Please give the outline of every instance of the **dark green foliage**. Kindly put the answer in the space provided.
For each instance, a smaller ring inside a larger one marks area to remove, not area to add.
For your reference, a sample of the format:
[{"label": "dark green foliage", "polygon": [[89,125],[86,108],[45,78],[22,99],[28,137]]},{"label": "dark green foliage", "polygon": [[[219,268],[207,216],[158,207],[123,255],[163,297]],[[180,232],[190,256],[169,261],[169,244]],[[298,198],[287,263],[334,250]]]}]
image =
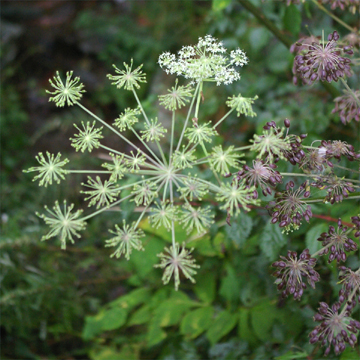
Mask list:
[{"label": "dark green foliage", "polygon": [[[2,46],[1,125],[1,282],[1,356],[5,359],[65,358],[106,360],[123,359],[217,359],[265,360],[322,359],[322,351],[308,344],[308,334],[314,326],[312,318],[320,301],[334,302],[339,289],[336,266],[320,259],[317,269],[324,277],[315,290],[307,289],[300,302],[280,299],[273,283],[271,263],[290,248],[299,252],[307,246],[313,254],[319,247],[318,236],[340,217],[347,222],[358,213],[358,206],[350,202],[331,207],[323,204],[313,206],[315,217],[310,224],[304,223],[298,232],[283,234],[278,226],[270,223],[265,209],[254,209],[231,222],[231,227],[225,224],[226,212],[218,213],[217,221],[203,238],[190,238],[180,226],[176,231],[178,242],[187,241],[200,265],[195,284],[184,281],[176,293],[172,283],[162,286],[161,271],[152,267],[159,260],[155,255],[171,242],[171,234],[164,229],[153,230],[145,221],[141,226],[145,233],[144,252],[134,252],[129,261],[112,259],[103,241],[108,235],[106,229],[124,219],[131,220],[135,204],[126,204],[122,212],[110,212],[92,221],[80,240],[64,252],[56,244],[39,242],[45,229],[34,213],[57,198],[67,198],[85,209],[84,197],[78,198],[76,186],[85,179],[81,176],[46,192],[21,171],[33,165],[33,155],[46,149],[67,154],[72,152],[68,138],[74,134],[71,122],[85,120],[73,109],[61,111],[47,102],[43,89],[48,87],[48,79],[58,70],[73,69],[86,83],[88,92],[84,98],[89,108],[99,110],[110,123],[127,106],[132,106],[126,94],[118,92],[104,80],[113,63],[120,65],[133,59],[136,64],[144,63],[148,83],[141,91],[150,108],[156,101],[156,95],[171,87],[156,64],[158,55],[165,50],[174,52],[208,33],[222,40],[227,47],[242,47],[251,61],[242,72],[241,81],[226,88],[204,88],[206,121],[220,118],[228,109],[223,104],[229,94],[238,93],[260,97],[254,107],[257,118],[233,117],[220,126],[224,144],[241,146],[268,121],[289,118],[296,133],[308,133],[308,144],[317,139],[343,139],[359,148],[358,123],[351,122],[346,128],[331,111],[333,107],[330,94],[322,86],[296,87],[291,84],[293,56],[286,45],[242,6],[240,1],[188,1],[91,2],[9,2],[2,4],[2,19],[20,30],[11,33]],[[308,34],[305,23],[315,35],[336,29],[345,36],[345,31],[309,1],[302,5],[285,6],[285,1],[252,1],[292,43],[299,37]],[[358,349],[348,349],[339,357],[330,354],[329,359],[353,360],[358,358]],[[353,255],[348,258],[348,267],[359,268],[358,256]],[[347,12],[344,18],[350,26],[357,26],[356,17]],[[283,165],[279,170],[286,172],[292,170]],[[85,165],[97,164],[92,157]],[[72,161],[83,161],[74,153]],[[342,160],[338,165],[347,166],[349,162]]]}]

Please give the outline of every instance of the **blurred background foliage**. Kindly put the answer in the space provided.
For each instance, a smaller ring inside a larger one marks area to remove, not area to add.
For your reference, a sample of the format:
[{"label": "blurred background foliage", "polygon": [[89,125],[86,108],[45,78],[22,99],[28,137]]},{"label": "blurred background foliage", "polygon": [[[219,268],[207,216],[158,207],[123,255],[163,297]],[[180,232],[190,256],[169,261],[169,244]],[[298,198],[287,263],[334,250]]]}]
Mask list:
[{"label": "blurred background foliage", "polygon": [[[300,302],[279,299],[271,274],[271,262],[288,249],[301,250],[306,246],[316,250],[318,236],[340,215],[346,221],[357,212],[356,205],[347,203],[334,207],[314,206],[315,217],[310,225],[304,224],[298,232],[287,236],[268,222],[267,212],[263,209],[241,215],[230,227],[224,225],[224,213],[204,238],[189,240],[181,228],[176,229],[178,239],[187,240],[200,266],[195,285],[185,281],[176,293],[172,284],[162,286],[160,270],[152,268],[158,261],[156,256],[170,240],[165,231],[155,231],[145,222],[141,225],[146,233],[145,252],[134,253],[129,261],[109,259],[109,249],[102,247],[108,228],[123,218],[131,218],[132,208],[120,213],[112,211],[93,219],[80,240],[63,252],[55,241],[42,244],[39,240],[46,230],[34,213],[57,199],[66,199],[84,207],[79,191],[82,175],[72,177],[69,181],[45,189],[37,186],[22,170],[35,165],[34,157],[39,151],[62,152],[78,167],[94,168],[103,154],[97,151],[95,158],[73,152],[68,139],[73,133],[73,123],[90,120],[76,108],[59,109],[49,102],[45,93],[49,78],[58,70],[64,73],[72,69],[87,87],[83,103],[110,122],[126,107],[135,105],[129,93],[117,90],[106,78],[114,63],[119,66],[133,58],[135,65],[144,64],[148,82],[139,91],[145,106],[155,112],[164,111],[157,107],[156,96],[173,85],[174,78],[166,75],[157,65],[157,57],[164,51],[176,52],[184,45],[196,43],[199,36],[210,34],[221,40],[227,48],[241,47],[251,61],[242,71],[241,81],[228,87],[205,87],[206,106],[202,110],[203,119],[219,119],[226,112],[225,101],[228,96],[239,93],[249,97],[260,96],[255,104],[256,118],[231,118],[220,128],[223,144],[243,145],[268,121],[282,122],[286,117],[291,120],[293,133],[308,133],[308,144],[317,139],[339,139],[347,141],[359,149],[358,124],[343,125],[337,116],[330,113],[333,108],[331,95],[322,86],[296,87],[291,82],[293,56],[285,45],[254,16],[241,1],[222,0],[204,1],[2,1],[1,14],[1,228],[1,355],[3,359],[96,359],[101,360],[130,359],[322,359],[322,350],[308,345],[308,334],[314,326],[312,318],[319,301],[332,302],[339,289],[336,267],[320,260],[318,267],[323,277],[316,290],[308,290]],[[287,8],[286,1],[250,0],[292,44],[301,36],[327,34],[336,29],[342,36],[348,33],[310,1]],[[334,11],[351,26],[357,26],[358,15]],[[358,359],[358,354],[349,350],[340,359]],[[347,265],[359,267],[358,257],[351,256]],[[291,171],[286,165],[280,170]]]}]

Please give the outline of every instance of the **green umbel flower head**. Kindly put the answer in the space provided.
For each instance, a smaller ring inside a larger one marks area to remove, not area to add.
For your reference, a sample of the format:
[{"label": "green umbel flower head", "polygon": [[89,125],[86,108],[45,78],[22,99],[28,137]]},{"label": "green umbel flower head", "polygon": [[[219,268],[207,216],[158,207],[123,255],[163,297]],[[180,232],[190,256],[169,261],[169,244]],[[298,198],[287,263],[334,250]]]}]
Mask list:
[{"label": "green umbel flower head", "polygon": [[24,170],[25,173],[37,171],[40,173],[34,177],[33,181],[40,179],[39,186],[43,186],[47,187],[48,184],[52,185],[53,180],[59,184],[61,180],[65,179],[64,175],[69,172],[61,167],[66,165],[69,161],[67,158],[62,161],[60,161],[61,154],[59,152],[56,157],[56,159],[54,154],[46,153],[48,160],[47,162],[44,156],[41,152],[35,157],[41,166],[36,167],[32,167],[27,170]]},{"label": "green umbel flower head", "polygon": [[91,152],[93,148],[99,148],[100,144],[99,139],[102,139],[101,131],[103,127],[95,129],[95,120],[91,126],[89,121],[86,125],[86,127],[82,121],[83,130],[80,129],[75,123],[74,126],[77,130],[79,130],[79,134],[74,135],[75,138],[69,138],[72,142],[72,146],[78,151],[85,152],[83,151],[87,150]]},{"label": "green umbel flower head", "polygon": [[238,96],[235,96],[229,97],[227,102],[225,104],[231,108],[236,109],[238,118],[241,114],[252,117],[256,116],[256,113],[253,111],[252,106],[253,102],[258,99],[258,98],[257,94],[254,98],[248,98],[242,97],[240,93]]},{"label": "green umbel flower head", "polygon": [[157,255],[161,260],[161,263],[154,266],[160,268],[165,269],[162,279],[163,283],[168,284],[172,276],[174,277],[175,287],[176,292],[180,284],[180,270],[183,274],[183,275],[193,283],[196,283],[193,277],[197,272],[193,269],[199,268],[199,265],[195,264],[195,260],[192,258],[191,253],[194,249],[187,250],[185,247],[185,243],[183,243],[182,248],[177,242],[174,246],[170,246],[170,249],[165,247],[165,253],[161,253]]},{"label": "green umbel flower head", "polygon": [[178,57],[170,52],[166,52],[160,55],[158,60],[160,67],[165,69],[166,73],[181,75],[188,79],[192,79],[195,83],[203,81],[214,81],[219,85],[222,83],[229,84],[240,79],[240,74],[234,69],[233,65],[242,67],[243,65],[247,64],[248,60],[245,53],[240,48],[230,52],[230,57],[225,53],[227,52],[222,43],[210,35],[207,35],[203,38],[200,37],[198,43],[193,46],[184,46],[178,53]]},{"label": "green umbel flower head", "polygon": [[230,173],[229,167],[239,168],[240,161],[239,159],[244,155],[234,151],[234,146],[230,146],[227,150],[224,151],[221,145],[220,145],[213,148],[213,151],[211,155],[212,159],[212,165],[215,171],[223,175]]},{"label": "green umbel flower head", "polygon": [[228,214],[237,216],[240,212],[240,207],[242,207],[248,211],[250,210],[249,206],[250,204],[257,205],[260,203],[260,199],[254,199],[254,191],[256,190],[255,186],[247,187],[244,181],[237,183],[237,182],[222,184],[219,192],[216,197],[217,201],[224,202],[226,203],[219,208],[222,209],[227,210]]},{"label": "green umbel flower head", "polygon": [[208,193],[209,189],[209,185],[203,182],[199,179],[198,180],[197,175],[193,176],[189,173],[187,177],[182,178],[182,182],[184,186],[177,189],[182,193],[181,197],[190,200],[188,201],[193,201],[193,199],[196,199],[201,201],[204,196]]},{"label": "green umbel flower head", "polygon": [[164,128],[161,123],[158,122],[158,118],[156,117],[155,119],[151,119],[149,124],[145,123],[145,130],[140,131],[142,134],[141,138],[147,142],[152,141],[159,141],[161,137],[164,137],[166,132],[168,130]]},{"label": "green umbel flower head", "polygon": [[258,153],[257,158],[262,159],[265,155],[270,163],[273,163],[275,155],[276,156],[282,159],[285,159],[284,154],[285,151],[291,150],[290,142],[290,138],[286,136],[283,138],[284,132],[284,128],[277,132],[272,127],[268,130],[264,130],[263,135],[259,135],[255,134],[253,140],[250,140],[253,144],[250,150],[254,151]]},{"label": "green umbel flower head", "polygon": [[79,85],[80,78],[78,77],[72,78],[73,71],[67,72],[66,75],[66,79],[65,86],[62,81],[58,71],[57,71],[55,76],[53,77],[54,83],[50,78],[49,81],[52,87],[55,88],[55,91],[51,92],[47,90],[45,91],[50,94],[55,96],[49,98],[49,101],[55,102],[56,106],[60,107],[64,107],[65,105],[70,106],[74,105],[77,101],[81,99],[82,93],[86,91],[82,89],[84,86],[81,82]]},{"label": "green umbel flower head", "polygon": [[113,67],[115,68],[115,72],[121,75],[114,75],[108,74],[107,76],[109,79],[114,81],[112,84],[117,86],[120,90],[123,86],[125,90],[129,90],[131,91],[135,88],[140,88],[139,83],[146,83],[146,76],[141,70],[143,66],[142,64],[134,70],[132,70],[133,62],[132,58],[130,66],[124,62],[125,71],[118,69],[114,64]]},{"label": "green umbel flower head", "polygon": [[192,127],[187,129],[186,131],[186,135],[190,143],[201,144],[204,142],[208,142],[211,143],[212,141],[212,137],[219,134],[211,127],[210,128],[211,121],[210,122],[199,125],[195,125]]},{"label": "green umbel flower head", "polygon": [[121,229],[118,225],[115,225],[115,231],[110,230],[108,231],[116,236],[106,241],[105,247],[117,247],[116,251],[110,256],[113,257],[119,258],[123,253],[128,261],[133,249],[139,250],[144,250],[140,238],[145,236],[144,232],[140,229],[135,228],[134,223],[132,225],[126,224],[126,220],[123,220],[123,225]]},{"label": "green umbel flower head", "polygon": [[36,213],[39,217],[43,219],[47,225],[50,225],[51,230],[48,234],[43,236],[41,240],[42,241],[48,240],[52,237],[59,236],[61,243],[61,249],[66,249],[66,240],[68,240],[72,243],[74,243],[73,236],[80,238],[80,236],[77,231],[83,230],[86,226],[86,222],[78,218],[84,210],[77,210],[73,215],[71,212],[75,204],[71,204],[68,208],[66,201],[64,201],[64,211],[62,212],[60,207],[58,201],[56,201],[52,211],[45,205],[45,210],[53,216],[49,217],[43,214]]},{"label": "green umbel flower head", "polygon": [[120,114],[118,118],[114,120],[114,125],[116,126],[122,131],[127,130],[125,129],[132,127],[136,122],[137,124],[138,120],[137,115],[141,114],[141,112],[139,108],[134,109],[128,108],[126,108],[124,112]]},{"label": "green umbel flower head", "polygon": [[187,234],[190,234],[195,227],[198,233],[203,232],[211,226],[214,222],[214,215],[211,211],[209,206],[205,208],[198,207],[194,207],[189,204],[185,204],[182,208],[182,212],[180,215],[180,221],[186,228]]},{"label": "green umbel flower head", "polygon": [[108,206],[117,199],[117,197],[120,192],[113,182],[106,180],[102,182],[99,176],[96,176],[96,181],[89,176],[88,177],[88,184],[80,184],[89,188],[94,189],[89,191],[82,191],[80,192],[89,195],[84,201],[90,200],[88,205],[89,207],[97,204],[97,209],[103,206]]},{"label": "green umbel flower head", "polygon": [[185,106],[187,102],[189,102],[188,98],[192,97],[192,92],[193,90],[190,84],[189,84],[185,86],[178,86],[178,79],[176,79],[175,86],[168,90],[169,94],[159,96],[159,100],[161,105],[162,105],[167,109],[172,111],[176,111],[177,109],[181,109],[181,107]]},{"label": "green umbel flower head", "polygon": [[176,221],[177,220],[177,216],[176,216],[178,208],[173,205],[174,204],[170,204],[160,203],[162,204],[155,203],[156,207],[155,208],[151,208],[151,214],[149,218],[152,226],[156,228],[163,226],[168,230],[172,229],[171,228],[172,221]]},{"label": "green umbel flower head", "polygon": [[193,163],[196,159],[196,157],[194,153],[196,149],[192,149],[188,150],[184,145],[181,150],[176,150],[173,155],[172,158],[173,162],[173,166],[177,169],[193,168]]},{"label": "green umbel flower head", "polygon": [[112,157],[113,163],[114,164],[105,163],[101,165],[110,171],[111,171],[111,175],[109,181],[114,182],[123,178],[124,175],[128,170],[125,164],[124,155],[124,154],[120,155],[116,155],[112,153],[108,154]]}]

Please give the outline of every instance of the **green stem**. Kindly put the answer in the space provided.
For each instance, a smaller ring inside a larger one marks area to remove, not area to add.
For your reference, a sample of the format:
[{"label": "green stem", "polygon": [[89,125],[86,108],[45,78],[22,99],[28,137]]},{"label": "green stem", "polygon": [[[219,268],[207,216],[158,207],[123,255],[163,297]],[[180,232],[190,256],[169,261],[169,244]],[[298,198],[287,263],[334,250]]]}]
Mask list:
[{"label": "green stem", "polygon": [[[173,254],[174,258],[176,256],[175,245],[175,229],[174,220],[172,220],[172,228],[171,226],[172,232],[172,238]],[[169,180],[170,186],[169,185],[170,193],[170,201],[172,205],[174,202],[173,185],[173,183],[171,179]]]},{"label": "green stem", "polygon": [[238,147],[233,150],[234,151],[240,151],[249,149],[254,145],[248,145],[246,146]]},{"label": "green stem", "polygon": [[69,174],[70,173],[74,173],[73,174],[77,173],[81,173],[88,174],[86,173],[95,174],[111,174],[111,171],[92,170],[67,170]]},{"label": "green stem", "polygon": [[312,0],[313,3],[321,10],[336,21],[341,25],[351,32],[356,32],[356,29],[354,29],[347,24],[335,15],[329,11],[321,4],[316,0]]},{"label": "green stem", "polygon": [[346,170],[350,172],[356,173],[360,173],[360,171],[358,171],[348,168],[341,166],[337,164],[333,164],[333,166],[341,169]]},{"label": "green stem", "polygon": [[152,162],[156,165],[158,165],[151,157],[136,146],[130,141],[120,133],[111,126],[104,121],[89,110],[80,103],[77,102],[76,104],[91,116],[98,121],[108,128],[113,132],[119,136],[120,138],[126,142],[135,149],[139,151]]},{"label": "green stem", "polygon": [[101,209],[78,220],[80,220],[85,221],[107,210],[108,210],[124,201],[133,196],[133,194],[131,194],[113,203],[108,207],[105,207]]},{"label": "green stem", "polygon": [[172,161],[173,145],[174,136],[175,120],[175,111],[173,111],[172,114],[172,118],[171,133],[170,148],[169,163],[171,166]]},{"label": "green stem", "polygon": [[[319,175],[313,174],[307,174],[293,173],[289,173],[281,172],[280,175],[285,176],[303,177],[308,177],[315,178],[315,179],[319,177]],[[352,179],[344,178],[341,180],[348,181],[354,183],[360,183],[360,181]]]},{"label": "green stem", "polygon": [[229,113],[226,113],[214,126],[213,124],[213,129],[214,129],[224,121],[235,109],[235,108],[232,109],[227,112]]},{"label": "green stem", "polygon": [[139,140],[149,152],[158,162],[161,168],[164,168],[164,164],[156,155],[149,147],[146,143],[138,134],[134,129],[133,127],[129,126],[129,128]]},{"label": "green stem", "polygon": [[[136,92],[134,88],[133,89],[133,93],[139,107],[149,127],[151,126],[147,116],[138,97]],[[155,140],[155,142],[157,146],[162,158],[165,165],[167,165],[167,161],[165,157],[159,142],[158,140]]]},{"label": "green stem", "polygon": [[[292,40],[276,27],[272,21],[265,17],[265,15],[255,6],[248,0],[240,0],[241,5],[250,12],[266,27],[288,48],[290,48],[293,42]],[[330,84],[326,82],[321,82],[321,84],[333,98],[340,96],[340,91]]]},{"label": "green stem", "polygon": [[349,87],[346,81],[342,78],[340,78],[341,81],[347,90],[352,96],[355,100],[358,106],[360,107],[360,99],[358,98],[357,97],[353,90]]},{"label": "green stem", "polygon": [[[349,196],[345,198],[344,196],[343,200],[347,200],[360,199],[360,195],[349,195]],[[307,200],[306,199],[306,203],[315,203],[324,202],[324,199],[322,198],[319,199]]]},{"label": "green stem", "polygon": [[201,142],[200,144],[204,152],[205,156],[209,158],[209,161],[208,159],[209,166],[212,172],[217,180],[219,185],[221,185],[221,182],[218,176],[213,167],[213,165],[211,161],[210,156],[207,151],[206,146],[205,148],[204,142]]},{"label": "green stem", "polygon": [[[132,159],[132,157],[131,156],[124,153],[122,153],[116,150],[110,148],[106,146],[100,144],[100,147],[113,153],[118,155],[123,156],[128,159]],[[158,170],[160,168],[157,166],[155,166],[145,162],[145,164],[143,166],[154,169],[154,170]],[[155,162],[154,162],[155,164],[157,163]]]},{"label": "green stem", "polygon": [[197,93],[199,90],[200,84],[199,82],[195,90],[188,112],[183,128],[177,145],[176,150],[177,151],[178,151],[181,145],[184,134],[187,127],[188,122],[192,111]]}]

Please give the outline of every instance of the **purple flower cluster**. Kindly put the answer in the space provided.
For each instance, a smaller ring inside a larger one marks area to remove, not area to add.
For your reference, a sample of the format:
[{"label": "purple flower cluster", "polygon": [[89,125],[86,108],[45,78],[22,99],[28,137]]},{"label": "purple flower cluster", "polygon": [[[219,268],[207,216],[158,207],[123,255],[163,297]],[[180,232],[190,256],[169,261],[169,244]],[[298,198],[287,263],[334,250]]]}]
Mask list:
[{"label": "purple flower cluster", "polygon": [[338,227],[336,231],[334,226],[330,225],[328,232],[323,232],[317,240],[320,241],[325,248],[321,252],[319,255],[323,255],[330,254],[328,260],[329,263],[336,259],[338,262],[342,262],[346,261],[346,252],[355,251],[357,250],[357,245],[352,239],[347,236],[347,232],[348,228],[342,225],[341,219],[338,220]]},{"label": "purple flower cluster", "polygon": [[345,76],[351,76],[352,72],[350,66],[351,61],[349,58],[342,56],[342,54],[351,55],[353,54],[352,46],[347,45],[342,47],[338,46],[339,34],[335,31],[329,35],[327,41],[327,42],[323,44],[318,41],[314,41],[309,45],[305,43],[297,43],[296,45],[301,48],[301,46],[303,50],[295,56],[293,69],[294,77],[293,81],[296,85],[299,76],[305,84],[311,84],[317,80],[329,82],[336,81]]},{"label": "purple flower cluster", "polygon": [[343,124],[349,123],[353,119],[358,122],[360,121],[360,108],[359,104],[360,100],[360,91],[357,90],[352,93],[344,90],[344,95],[334,99],[335,107],[332,111],[332,113],[339,113],[341,120]]},{"label": "purple flower cluster", "polygon": [[[273,164],[269,164],[265,163],[261,160],[253,160],[253,168],[246,165],[237,174],[237,180],[239,181],[243,179],[245,180],[246,185],[260,187],[264,196],[271,195],[272,189],[278,184],[282,182],[282,177],[279,172],[275,170],[277,165]],[[255,189],[256,197],[259,197],[257,192]]]},{"label": "purple flower cluster", "polygon": [[293,251],[288,251],[287,256],[280,256],[281,260],[275,262],[271,265],[278,269],[272,274],[277,278],[275,282],[277,285],[278,290],[282,290],[282,297],[284,298],[291,294],[293,295],[295,300],[300,300],[307,286],[302,279],[306,278],[311,287],[315,289],[315,283],[320,280],[319,274],[313,269],[316,264],[316,259],[311,257],[307,248],[300,255],[297,259],[297,253]]},{"label": "purple flower cluster", "polygon": [[321,345],[326,347],[324,355],[327,356],[330,352],[332,345],[337,356],[345,350],[347,342],[352,347],[354,347],[357,341],[356,335],[360,328],[360,322],[351,318],[348,311],[343,311],[339,314],[338,312],[341,306],[338,302],[329,307],[330,306],[322,301],[318,310],[319,312],[314,315],[314,321],[321,322],[309,335],[311,344],[319,342]]},{"label": "purple flower cluster", "polygon": [[315,181],[311,183],[311,185],[320,189],[327,189],[327,194],[323,200],[332,204],[342,202],[344,198],[347,198],[351,192],[354,192],[355,190],[352,183],[348,181],[346,181],[341,178],[338,178],[335,174],[326,175],[316,176]]},{"label": "purple flower cluster", "polygon": [[359,270],[355,272],[348,268],[344,266],[339,266],[340,271],[339,278],[341,284],[342,282],[342,288],[339,292],[339,302],[342,303],[346,301],[347,306],[347,310],[350,311],[356,306],[356,299],[360,304],[360,274]]},{"label": "purple flower cluster", "polygon": [[353,235],[356,237],[360,237],[360,216],[353,216],[355,217],[351,217],[351,221],[354,225],[355,234]]},{"label": "purple flower cluster", "polygon": [[[282,149],[282,155],[293,165],[295,165],[302,162],[300,161],[305,157],[305,153],[302,146],[302,142],[307,136],[307,134],[302,134],[298,136],[297,135],[289,134],[290,123],[290,119],[285,119],[284,122],[285,127],[287,130],[285,137],[289,142],[290,146],[290,149]],[[272,122],[267,122],[265,126],[264,125],[264,130],[268,130],[272,127],[275,134],[280,134],[281,130],[274,121],[270,121]],[[279,160],[280,159],[276,159],[275,162]]]},{"label": "purple flower cluster", "polygon": [[272,201],[266,206],[272,218],[271,222],[274,224],[279,222],[279,227],[283,228],[287,231],[289,231],[293,228],[298,229],[303,218],[308,222],[312,216],[311,205],[307,205],[305,200],[310,196],[310,192],[307,188],[307,182],[303,183],[298,189],[294,189],[295,185],[293,181],[287,183],[285,191],[275,193],[274,201]]}]

